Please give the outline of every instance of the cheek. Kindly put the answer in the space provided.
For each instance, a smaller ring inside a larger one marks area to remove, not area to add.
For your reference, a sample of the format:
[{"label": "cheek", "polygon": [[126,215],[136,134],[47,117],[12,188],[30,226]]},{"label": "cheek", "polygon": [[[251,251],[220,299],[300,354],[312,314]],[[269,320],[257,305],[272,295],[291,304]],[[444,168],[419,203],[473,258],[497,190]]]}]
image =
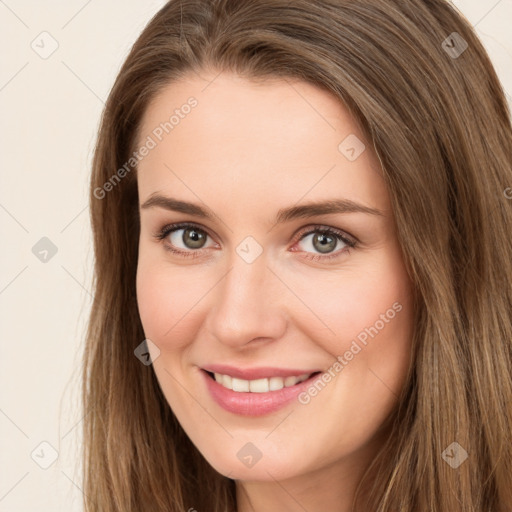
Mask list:
[{"label": "cheek", "polygon": [[184,307],[186,301],[184,295],[187,291],[179,281],[179,272],[169,272],[161,262],[153,261],[142,256],[139,259],[136,283],[138,308],[145,334],[150,339],[161,340],[165,335],[178,321],[185,314]]},{"label": "cheek", "polygon": [[319,341],[330,354],[339,355],[350,349],[354,340],[362,347],[369,346],[371,340],[379,338],[382,349],[384,343],[397,344],[409,341],[412,312],[410,282],[404,267],[394,250],[373,260],[370,264],[356,268],[348,267],[341,272],[332,272],[318,273],[313,280],[302,275],[294,277],[293,287],[308,309],[306,314],[293,316],[301,324],[301,329],[309,334],[310,339]]},{"label": "cheek", "polygon": [[364,266],[347,266],[342,272],[319,274],[311,281],[303,276],[296,277],[294,282],[295,290],[308,306],[308,311],[301,315],[297,314],[293,317],[300,330],[314,343],[332,357],[331,372],[334,383],[332,389],[346,407],[359,411],[362,424],[357,427],[361,433],[369,431],[365,421],[371,422],[375,429],[395,404],[396,399],[402,389],[410,364],[413,330],[413,309],[410,280],[397,250],[382,251],[382,254]]},{"label": "cheek", "polygon": [[201,304],[204,299],[205,292],[214,285],[215,279],[211,272],[194,270],[192,266],[188,268],[179,268],[168,263],[162,257],[158,258],[141,250],[139,256],[136,280],[137,300],[141,321],[146,337],[154,341],[163,349],[175,349],[190,343],[194,338],[196,329],[202,324],[198,317],[201,313]]}]

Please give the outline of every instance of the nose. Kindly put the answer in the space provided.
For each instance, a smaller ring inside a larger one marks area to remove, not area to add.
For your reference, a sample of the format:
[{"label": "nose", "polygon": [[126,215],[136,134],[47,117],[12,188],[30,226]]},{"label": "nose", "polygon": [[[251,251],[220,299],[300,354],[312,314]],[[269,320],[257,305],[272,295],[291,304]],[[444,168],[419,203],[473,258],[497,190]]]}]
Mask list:
[{"label": "nose", "polygon": [[282,337],[286,329],[286,312],[282,301],[285,296],[282,284],[268,267],[264,252],[253,263],[248,263],[237,255],[232,260],[232,265],[216,287],[212,296],[213,307],[209,311],[206,321],[206,329],[221,343],[236,348],[241,348],[256,341],[260,342],[273,340]]}]

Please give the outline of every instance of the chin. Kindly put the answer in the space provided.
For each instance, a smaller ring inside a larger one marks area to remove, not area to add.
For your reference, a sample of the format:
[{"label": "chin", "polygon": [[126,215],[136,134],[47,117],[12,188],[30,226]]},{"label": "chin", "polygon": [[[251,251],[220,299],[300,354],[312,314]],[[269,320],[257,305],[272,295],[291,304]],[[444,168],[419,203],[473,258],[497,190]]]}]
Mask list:
[{"label": "chin", "polygon": [[[206,453],[202,452],[208,463],[220,474],[231,479],[249,481],[280,481],[295,477],[302,473],[308,471],[296,460],[284,459],[270,447],[266,450],[264,449],[260,450],[261,458],[256,460],[257,455],[256,448],[252,447],[249,443],[236,443],[236,448],[228,448],[224,451],[216,453]],[[251,452],[255,458],[251,461],[249,457]]]}]

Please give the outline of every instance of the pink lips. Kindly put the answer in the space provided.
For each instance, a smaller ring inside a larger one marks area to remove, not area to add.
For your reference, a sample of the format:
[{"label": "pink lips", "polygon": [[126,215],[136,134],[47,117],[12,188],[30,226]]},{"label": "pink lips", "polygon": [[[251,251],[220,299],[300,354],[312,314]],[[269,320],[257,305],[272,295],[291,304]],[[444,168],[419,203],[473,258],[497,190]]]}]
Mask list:
[{"label": "pink lips", "polygon": [[260,378],[277,376],[281,377],[296,376],[306,373],[312,373],[316,371],[300,370],[288,370],[272,368],[260,368],[241,370],[222,365],[213,365],[202,370],[201,372],[207,388],[214,401],[224,409],[235,414],[246,416],[259,416],[271,413],[285,406],[291,402],[302,392],[309,387],[318,375],[313,375],[304,381],[292,386],[264,393],[238,392],[228,389],[215,381],[205,370],[220,373],[247,380],[254,380]]}]

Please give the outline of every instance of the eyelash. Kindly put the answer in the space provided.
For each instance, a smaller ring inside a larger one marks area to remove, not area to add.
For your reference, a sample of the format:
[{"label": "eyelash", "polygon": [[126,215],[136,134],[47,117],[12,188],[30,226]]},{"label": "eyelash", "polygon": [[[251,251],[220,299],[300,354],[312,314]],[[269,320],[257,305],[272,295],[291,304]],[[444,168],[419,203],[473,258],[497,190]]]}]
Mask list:
[{"label": "eyelash", "polygon": [[[350,238],[344,233],[334,228],[327,227],[323,225],[312,225],[308,231],[300,233],[295,243],[299,242],[308,235],[314,233],[319,233],[332,236],[338,240],[344,243],[347,247],[329,254],[322,255],[318,254],[305,253],[304,259],[316,261],[325,261],[340,257],[342,254],[349,253],[351,249],[356,248],[359,244],[354,238]],[[158,241],[163,242],[169,234],[180,229],[192,228],[205,234],[211,238],[208,232],[193,223],[176,223],[174,224],[166,225],[159,231],[153,235]],[[195,258],[201,256],[202,249],[184,251],[175,248],[171,245],[164,243],[164,248],[169,251],[180,256],[188,258]]]}]

